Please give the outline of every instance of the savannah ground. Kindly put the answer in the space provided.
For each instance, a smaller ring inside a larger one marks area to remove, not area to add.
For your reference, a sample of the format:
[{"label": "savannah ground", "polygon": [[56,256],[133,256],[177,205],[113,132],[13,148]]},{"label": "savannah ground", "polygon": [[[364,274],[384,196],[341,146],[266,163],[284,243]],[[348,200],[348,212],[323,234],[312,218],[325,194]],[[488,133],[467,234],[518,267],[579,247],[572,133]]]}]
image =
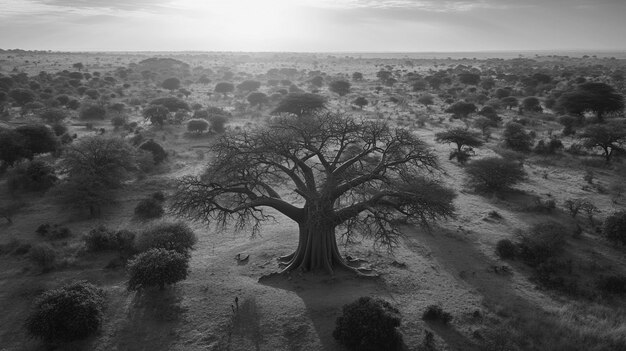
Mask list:
[{"label": "savannah ground", "polygon": [[[222,97],[212,93],[224,66],[234,73],[233,83],[250,78],[263,82],[260,90],[269,93],[276,88],[266,85],[265,72],[274,67],[325,72],[321,93],[329,98],[328,108],[370,119],[385,119],[399,127],[410,128],[435,149],[444,171],[440,179],[458,192],[456,218],[434,224],[430,231],[407,225],[401,244],[391,255],[367,240],[339,246],[343,254],[380,275],[376,280],[338,271],[334,277],[321,272],[294,273],[287,277],[271,275],[280,269],[276,258],[293,252],[297,244],[298,227],[283,216],[263,227],[259,235],[251,238],[249,232],[220,232],[198,223],[189,223],[200,238],[192,254],[188,279],[162,291],[127,292],[124,267],[107,268],[117,257],[112,253],[87,253],[80,237],[99,224],[115,229],[140,229],[147,224],[132,218],[136,202],[157,191],[172,194],[175,179],[184,175],[199,174],[212,155],[206,149],[218,137],[211,133],[200,136],[189,135],[184,124],[155,127],[144,121],[140,108],[128,110],[128,120],[140,123],[144,137],[159,142],[168,153],[167,161],[145,176],[128,179],[115,204],[104,208],[101,216],[92,219],[79,211],[59,207],[49,194],[23,194],[21,200],[28,205],[13,217],[13,224],[1,222],[0,291],[0,350],[45,350],[46,346],[26,335],[23,324],[32,302],[41,291],[78,280],[89,280],[107,291],[105,320],[99,334],[86,340],[57,347],[63,350],[342,350],[331,335],[342,306],[362,296],[383,297],[402,312],[401,332],[408,350],[428,349],[424,344],[425,330],[433,331],[436,350],[615,350],[626,345],[626,314],[624,296],[607,296],[597,293],[575,294],[545,286],[533,279],[533,270],[519,261],[502,260],[493,252],[498,239],[515,239],[515,231],[546,220],[553,220],[574,231],[576,223],[561,205],[570,198],[586,198],[599,209],[598,220],[624,208],[624,200],[598,188],[624,179],[624,168],[619,158],[608,168],[595,156],[576,156],[563,152],[553,156],[529,155],[524,164],[528,178],[513,191],[497,196],[477,193],[467,188],[464,167],[447,159],[452,146],[434,143],[435,134],[451,127],[465,127],[465,122],[442,111],[448,106],[433,90],[435,104],[427,109],[415,100],[423,92],[414,92],[400,80],[391,87],[380,84],[375,74],[387,65],[403,74],[415,71],[419,74],[459,66],[488,68],[493,62],[478,60],[419,60],[334,57],[305,55],[167,54],[194,67],[214,68],[211,84],[193,83],[185,87],[192,92],[185,102],[225,108],[234,114],[226,126],[233,128],[264,123],[272,108],[242,107],[243,96]],[[572,259],[575,277],[582,291],[594,291],[594,278],[602,274],[626,274],[625,248],[612,245],[585,219],[579,218],[581,237],[567,239],[565,254]],[[2,74],[72,71],[71,62],[84,62],[86,71],[106,73],[153,56],[152,54],[101,54],[5,53],[0,54]],[[26,256],[11,252],[17,241],[30,244],[44,240],[34,232],[41,223],[59,223],[71,229],[73,237],[52,242],[62,258],[54,271],[42,273]],[[541,68],[563,63],[573,70],[593,64],[626,65],[623,60],[536,57]],[[134,82],[118,100],[170,95],[155,82]],[[537,122],[526,127],[536,131],[538,140],[563,129],[549,111],[527,117]],[[85,137],[104,127],[107,135],[124,135],[124,130],[114,130],[108,120],[92,122],[91,130],[74,116],[69,120],[70,132]],[[353,82],[349,95],[340,97],[326,89],[332,79],[350,80],[353,72],[362,72],[365,80]],[[437,304],[454,317],[450,325],[421,320],[422,313],[430,304]],[[476,151],[474,159],[495,155],[501,147],[501,128],[494,128],[490,140]],[[0,123],[12,127],[37,119],[32,113],[20,116],[18,108],[11,108],[11,118]],[[532,209],[537,200],[555,200],[557,208],[549,212]],[[351,108],[349,102],[362,95],[371,102],[362,110]],[[307,91],[307,74],[297,73],[290,80]],[[520,117],[516,110],[498,110],[504,122]],[[9,199],[5,177],[0,178],[1,199]],[[587,170],[593,170],[595,186],[585,186]],[[561,137],[566,147],[576,141],[575,137]],[[250,259],[240,262],[234,258],[240,254]],[[54,164],[52,155],[40,156]],[[400,103],[389,101],[391,97],[401,98]]]}]

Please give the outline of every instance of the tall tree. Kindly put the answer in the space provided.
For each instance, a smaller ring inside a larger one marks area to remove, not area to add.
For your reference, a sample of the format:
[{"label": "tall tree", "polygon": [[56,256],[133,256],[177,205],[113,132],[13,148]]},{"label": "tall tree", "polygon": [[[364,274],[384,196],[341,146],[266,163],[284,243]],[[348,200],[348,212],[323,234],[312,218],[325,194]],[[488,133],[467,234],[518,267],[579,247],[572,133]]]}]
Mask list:
[{"label": "tall tree", "polygon": [[626,128],[624,124],[612,123],[607,123],[606,125],[600,124],[594,124],[587,127],[580,136],[584,141],[584,146],[588,148],[600,148],[602,151],[606,162],[609,163],[615,151],[625,151],[626,139]]},{"label": "tall tree", "polygon": [[[213,145],[214,158],[203,175],[182,177],[178,183],[178,190],[171,200],[171,209],[180,216],[209,223],[215,222],[221,226],[231,223],[240,228],[251,226],[256,230],[261,223],[273,217],[268,208],[274,209],[297,223],[299,227],[299,242],[295,252],[281,258],[287,262],[284,271],[324,269],[332,274],[335,267],[349,268],[340,254],[336,239],[336,228],[343,229],[348,238],[357,233],[374,238],[380,244],[392,248],[399,239],[399,218],[427,226],[429,221],[453,215],[454,192],[444,187],[428,176],[438,170],[437,157],[423,142],[406,129],[390,127],[387,123],[355,120],[341,115],[317,114],[303,117],[292,115],[276,118],[264,127],[229,132]],[[292,187],[294,197],[284,198],[284,193]]]},{"label": "tall tree", "polygon": [[587,82],[579,85],[572,91],[562,94],[557,101],[556,110],[569,113],[580,116],[589,111],[595,113],[599,122],[603,122],[603,116],[608,113],[619,113],[624,111],[624,96],[616,91],[613,87],[604,83]]}]

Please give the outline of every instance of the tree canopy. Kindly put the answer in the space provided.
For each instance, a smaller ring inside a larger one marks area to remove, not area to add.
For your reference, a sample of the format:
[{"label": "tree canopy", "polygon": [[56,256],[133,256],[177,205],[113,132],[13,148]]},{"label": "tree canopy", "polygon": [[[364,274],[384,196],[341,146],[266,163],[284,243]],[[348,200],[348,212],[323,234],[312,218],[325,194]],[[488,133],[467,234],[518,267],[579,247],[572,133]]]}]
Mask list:
[{"label": "tree canopy", "polygon": [[624,151],[624,147],[626,143],[626,127],[622,123],[615,123],[599,124],[594,124],[587,127],[580,136],[584,141],[584,146],[588,148],[600,148],[607,163],[610,162],[615,151]]},{"label": "tree canopy", "polygon": [[290,113],[299,116],[306,115],[325,108],[326,100],[323,96],[310,93],[289,93],[279,103],[277,107],[273,111],[274,114],[285,113]]},{"label": "tree canopy", "polygon": [[[215,156],[202,176],[185,176],[178,181],[178,190],[171,200],[171,207],[174,212],[186,218],[224,226],[232,224],[239,228],[252,227],[254,232],[261,223],[273,217],[268,208],[276,210],[297,223],[299,227],[299,243],[295,252],[284,257],[287,261],[285,271],[323,269],[331,273],[335,267],[347,267],[339,252],[334,229],[338,226],[348,238],[357,233],[371,237],[378,243],[390,248],[395,246],[400,234],[399,219],[427,226],[430,221],[453,215],[454,192],[441,185],[431,177],[438,169],[437,157],[426,144],[406,129],[394,128],[383,122],[372,122],[326,113],[317,113],[304,118],[293,115],[277,117],[264,127],[228,132],[211,147]],[[288,197],[282,189],[294,189]]]},{"label": "tree canopy", "polygon": [[579,85],[572,91],[563,94],[559,97],[556,107],[557,111],[565,112],[581,116],[586,112],[594,112],[598,120],[602,122],[604,114],[611,113],[616,113],[623,112],[624,108],[624,96],[616,91],[612,86],[604,83],[587,82]]}]

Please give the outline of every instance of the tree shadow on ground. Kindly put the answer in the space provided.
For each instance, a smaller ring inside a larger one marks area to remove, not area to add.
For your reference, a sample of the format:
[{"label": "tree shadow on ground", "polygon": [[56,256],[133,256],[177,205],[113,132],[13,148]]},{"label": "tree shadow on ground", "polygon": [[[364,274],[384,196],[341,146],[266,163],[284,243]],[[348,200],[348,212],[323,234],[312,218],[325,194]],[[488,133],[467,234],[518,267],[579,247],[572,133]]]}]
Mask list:
[{"label": "tree shadow on ground", "polygon": [[[369,278],[357,277],[354,273],[341,270],[337,270],[334,276],[330,276],[324,273],[318,273],[312,272],[301,275],[294,273],[290,277],[276,274],[265,276],[259,279],[259,283],[268,286],[293,292],[304,302],[307,310],[306,314],[312,322],[323,349],[327,351],[336,351],[345,350],[332,338],[332,333],[335,327],[336,320],[341,314],[342,306],[352,302],[362,296],[383,296],[387,294],[386,290],[382,283],[377,278]],[[297,333],[298,337],[303,337]]]},{"label": "tree shadow on ground", "polygon": [[178,338],[177,327],[183,320],[183,316],[186,311],[185,307],[181,306],[182,297],[179,290],[172,286],[162,291],[155,289],[149,289],[135,293],[127,309],[127,315],[121,326],[116,330],[116,336],[118,349],[169,350]]}]

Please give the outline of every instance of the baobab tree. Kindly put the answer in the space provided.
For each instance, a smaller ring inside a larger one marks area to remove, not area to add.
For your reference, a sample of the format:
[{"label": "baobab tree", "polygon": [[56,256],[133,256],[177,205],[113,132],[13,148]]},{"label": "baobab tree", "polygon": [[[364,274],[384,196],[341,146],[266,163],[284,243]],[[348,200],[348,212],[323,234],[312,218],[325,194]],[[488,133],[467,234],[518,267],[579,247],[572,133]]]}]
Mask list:
[{"label": "baobab tree", "polygon": [[375,239],[378,244],[391,248],[398,244],[400,223],[418,223],[427,227],[431,221],[452,216],[454,193],[432,178],[439,170],[436,156],[423,141],[406,129],[394,128],[383,122],[365,121],[328,113],[317,113],[303,116],[283,115],[272,120],[267,126],[228,132],[211,147],[215,156],[202,176],[187,176],[178,180],[178,188],[171,200],[171,208],[175,214],[188,219],[217,224],[220,229],[229,224],[241,229],[251,227],[254,233],[264,221],[274,218],[269,209],[273,209],[299,224],[299,240],[297,248],[292,254],[281,257],[286,266],[283,271],[323,269],[332,274],[335,268],[342,267],[351,270],[339,253],[335,229],[341,229],[345,239],[358,234]]}]

